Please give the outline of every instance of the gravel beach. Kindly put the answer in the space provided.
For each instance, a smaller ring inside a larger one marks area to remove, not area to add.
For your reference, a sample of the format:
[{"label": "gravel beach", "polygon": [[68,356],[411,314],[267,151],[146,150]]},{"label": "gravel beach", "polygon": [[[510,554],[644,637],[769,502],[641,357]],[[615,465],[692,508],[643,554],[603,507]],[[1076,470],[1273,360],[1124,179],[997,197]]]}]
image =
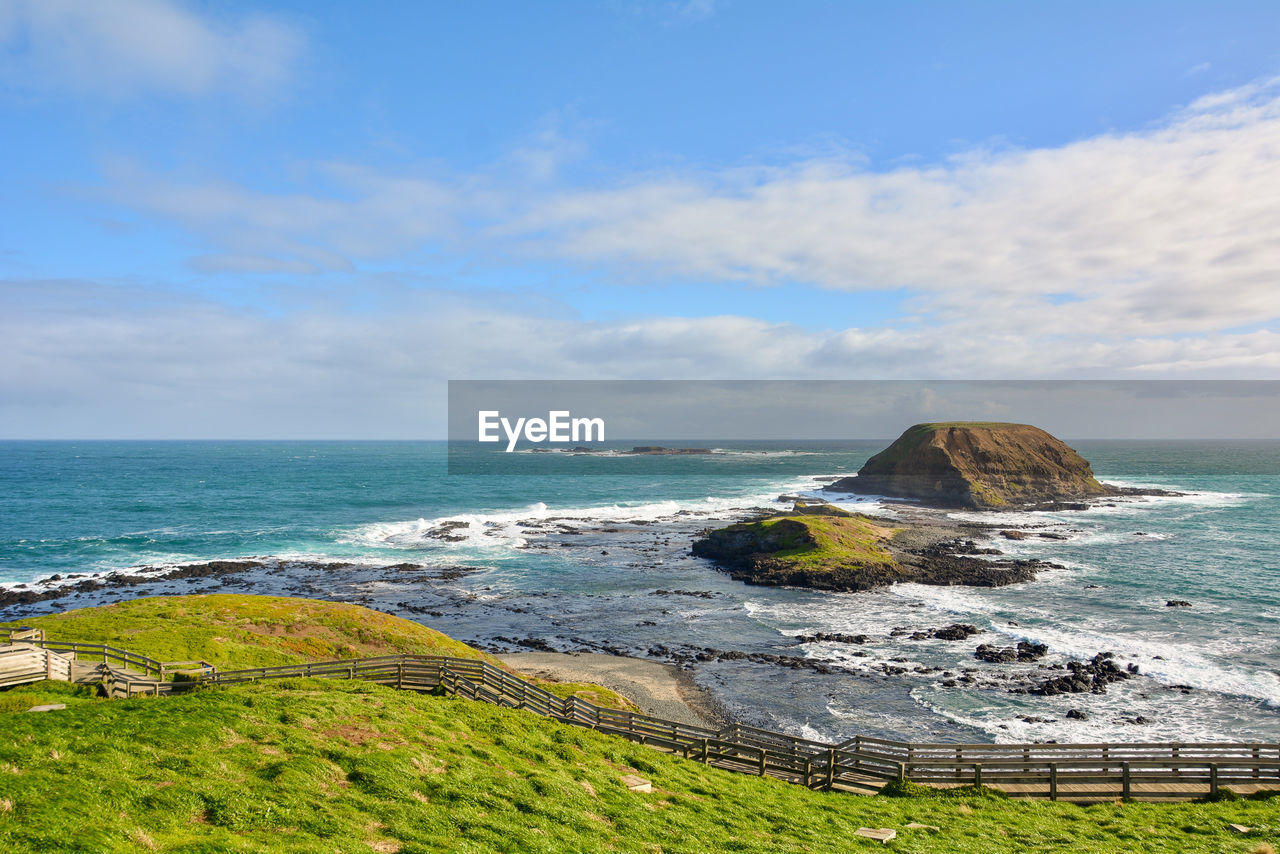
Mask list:
[{"label": "gravel beach", "polygon": [[718,726],[721,718],[709,696],[679,669],[667,664],[622,656],[586,653],[560,653],[533,652],[499,656],[503,662],[517,671],[540,678],[563,682],[589,682],[604,686],[625,696],[650,715],[691,725]]}]

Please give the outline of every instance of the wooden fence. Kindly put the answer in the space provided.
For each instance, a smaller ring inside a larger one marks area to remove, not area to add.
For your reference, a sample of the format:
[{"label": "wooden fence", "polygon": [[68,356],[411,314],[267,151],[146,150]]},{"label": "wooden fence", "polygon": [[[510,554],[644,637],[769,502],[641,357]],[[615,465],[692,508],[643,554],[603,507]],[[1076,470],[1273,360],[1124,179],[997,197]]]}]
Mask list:
[{"label": "wooden fence", "polygon": [[71,659],[45,649],[25,642],[0,646],[0,688],[13,686],[46,679],[51,680],[69,681],[72,677],[72,664]]},{"label": "wooden fence", "polygon": [[105,645],[28,639],[23,644],[101,664],[101,680],[109,697],[164,696],[212,685],[232,685],[287,678],[357,679],[419,692],[440,690],[460,697],[523,710],[574,725],[616,735],[721,768],[777,778],[820,790],[873,791],[890,781],[904,780],[936,787],[989,786],[1022,797],[1091,801],[1121,798],[1182,800],[1215,795],[1227,786],[1241,792],[1280,788],[1280,743],[999,744],[912,743],[858,736],[835,745],[735,723],[722,729],[692,726],[643,714],[601,707],[576,697],[562,698],[488,663],[474,659],[421,655],[399,655],[222,671],[204,662],[163,662]]}]

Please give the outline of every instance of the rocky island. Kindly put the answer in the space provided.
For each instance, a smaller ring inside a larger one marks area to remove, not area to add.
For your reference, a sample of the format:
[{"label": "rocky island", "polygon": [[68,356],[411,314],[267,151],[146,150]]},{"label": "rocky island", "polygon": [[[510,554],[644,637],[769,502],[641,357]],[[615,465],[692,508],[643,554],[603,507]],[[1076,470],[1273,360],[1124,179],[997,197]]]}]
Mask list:
[{"label": "rocky island", "polygon": [[855,476],[842,478],[826,486],[826,490],[916,499],[935,506],[983,509],[1074,509],[1063,505],[1123,492],[1097,481],[1088,462],[1065,443],[1041,429],[1030,425],[993,422],[947,422],[918,424],[907,429],[893,444],[868,460]]},{"label": "rocky island", "polygon": [[849,512],[832,505],[797,503],[791,512],[772,514],[706,532],[692,544],[692,554],[712,560],[734,578],[752,584],[803,587],[822,590],[856,592],[906,582],[940,585],[1000,586],[1034,579],[1037,570],[1055,565],[1036,560],[986,559],[975,555],[999,555],[997,550],[980,548],[960,530],[943,525],[909,525]]}]

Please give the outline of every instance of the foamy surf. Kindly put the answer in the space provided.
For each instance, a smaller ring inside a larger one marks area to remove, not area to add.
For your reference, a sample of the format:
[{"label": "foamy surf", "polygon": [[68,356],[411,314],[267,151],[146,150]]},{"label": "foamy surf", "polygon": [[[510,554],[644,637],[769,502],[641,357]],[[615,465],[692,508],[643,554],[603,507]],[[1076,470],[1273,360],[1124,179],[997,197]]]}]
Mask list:
[{"label": "foamy surf", "polygon": [[471,513],[365,525],[339,534],[337,542],[367,548],[481,550],[487,552],[523,549],[531,540],[545,537],[545,526],[551,524],[573,530],[586,530],[617,524],[650,524],[692,518],[715,518],[741,513],[756,507],[783,507],[777,500],[780,494],[814,495],[812,477],[782,480],[754,493],[735,496],[706,496],[698,500],[672,500],[631,504],[621,503],[581,507],[549,505],[545,502],[536,502],[519,509]]}]

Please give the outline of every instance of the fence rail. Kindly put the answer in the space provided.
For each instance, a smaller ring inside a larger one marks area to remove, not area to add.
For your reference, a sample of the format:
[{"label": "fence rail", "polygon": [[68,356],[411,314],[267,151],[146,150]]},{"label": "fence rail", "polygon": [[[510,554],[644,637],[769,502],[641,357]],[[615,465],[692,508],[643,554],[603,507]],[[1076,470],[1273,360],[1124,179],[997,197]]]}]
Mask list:
[{"label": "fence rail", "polygon": [[440,690],[464,698],[527,711],[574,725],[620,736],[717,767],[777,778],[816,789],[868,791],[897,779],[939,787],[979,785],[1001,789],[1015,796],[1083,801],[1122,797],[1177,800],[1216,795],[1226,785],[1241,790],[1280,789],[1280,743],[1200,743],[980,744],[910,743],[859,735],[835,745],[736,723],[717,730],[599,706],[576,697],[564,698],[481,660],[429,655],[395,655],[220,671],[207,662],[164,662],[104,644],[52,641],[28,635],[10,647],[0,646],[0,662],[21,654],[19,650],[100,663],[103,687],[109,697],[163,696],[213,685],[233,685],[285,678],[357,679],[419,692]]}]

